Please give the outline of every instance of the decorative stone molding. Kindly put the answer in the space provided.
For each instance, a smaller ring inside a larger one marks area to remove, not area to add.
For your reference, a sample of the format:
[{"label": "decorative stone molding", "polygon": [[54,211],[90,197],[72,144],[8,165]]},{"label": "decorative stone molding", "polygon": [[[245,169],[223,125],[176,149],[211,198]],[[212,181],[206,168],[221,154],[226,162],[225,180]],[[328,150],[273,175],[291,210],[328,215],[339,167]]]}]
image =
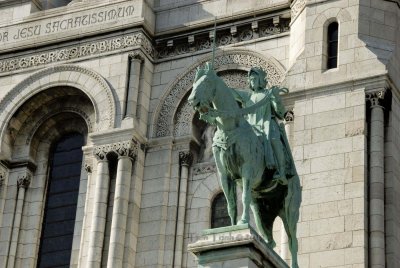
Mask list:
[{"label": "decorative stone molding", "polygon": [[174,127],[174,136],[177,137],[181,136],[190,135],[191,133],[193,114],[194,116],[194,111],[192,106],[190,106],[188,102],[184,102],[183,104],[178,110],[175,117],[176,117]]},{"label": "decorative stone molding", "polygon": [[[290,20],[277,17],[259,18],[256,20],[246,22],[239,25],[240,27],[230,25],[219,25],[216,30],[216,47],[222,47],[259,38],[271,36],[289,31],[289,26]],[[214,32],[211,28],[206,32],[200,32],[193,34],[189,33],[174,39],[170,39],[156,40],[157,46],[157,53],[156,57],[159,59],[163,59],[195,52],[212,49],[213,44]]]},{"label": "decorative stone molding", "polygon": [[[83,91],[90,99],[94,106],[96,122],[96,126],[95,130],[99,131],[109,129],[114,127],[116,110],[115,105],[116,102],[113,95],[112,90],[106,80],[99,74],[89,69],[83,67],[72,65],[62,65],[45,69],[38,72],[25,79],[12,89],[0,102],[0,111],[6,111],[0,114],[0,129],[1,133],[0,140],[4,142],[4,136],[7,130],[8,123],[15,112],[27,99],[44,90],[52,87],[61,86],[70,86]],[[98,93],[103,91],[103,95]]]},{"label": "decorative stone molding", "polygon": [[366,94],[366,100],[371,102],[371,107],[378,106],[382,106],[382,102],[384,99],[386,94],[386,90],[379,90],[381,91],[377,91],[369,93]]},{"label": "decorative stone molding", "polygon": [[[154,122],[155,122],[153,134],[154,137],[164,137],[173,134],[174,119],[174,115],[182,99],[191,88],[195,75],[197,67],[202,65],[206,62],[211,60],[211,55],[207,55],[189,68],[186,72],[181,75],[174,81],[170,84],[160,102],[160,106],[156,109]],[[217,71],[225,71],[226,66],[230,66],[231,69],[241,69],[246,71],[255,66],[259,66],[267,71],[267,77],[270,85],[278,85],[283,79],[284,73],[284,69],[280,63],[271,57],[268,58],[255,52],[247,50],[233,49],[227,49],[218,52],[215,58],[214,67]]]},{"label": "decorative stone molding", "polygon": [[20,176],[18,178],[17,184],[18,188],[22,188],[20,187],[27,189],[31,181],[31,176],[32,178],[31,174],[27,173],[26,175]]},{"label": "decorative stone molding", "polygon": [[0,74],[30,68],[34,68],[58,62],[64,62],[90,56],[99,55],[128,48],[132,48],[140,46],[149,56],[154,57],[154,49],[149,39],[141,32],[136,32],[128,35],[110,38],[105,40],[83,44],[66,48],[53,50],[40,53],[32,54],[29,56],[18,57],[4,60],[0,60]]},{"label": "decorative stone molding", "polygon": [[119,156],[127,156],[133,159],[135,159],[137,155],[139,147],[139,143],[136,141],[132,139],[132,140],[103,145],[94,147],[94,154],[98,161],[99,160],[106,160],[106,158],[107,154],[111,153],[115,153]]},{"label": "decorative stone molding", "polygon": [[291,15],[292,21],[294,21],[298,15],[299,15],[306,5],[306,0],[294,0],[291,6]]},{"label": "decorative stone molding", "polygon": [[294,114],[293,110],[289,110],[285,113],[284,118],[285,116],[285,122],[293,122],[294,120]]},{"label": "decorative stone molding", "polygon": [[87,125],[89,133],[93,131],[93,124],[90,119],[90,117],[86,112],[82,110],[77,107],[63,107],[60,109],[54,110],[50,113],[47,114],[38,121],[35,124],[31,129],[26,140],[26,145],[29,145],[34,135],[41,125],[47,120],[55,115],[60,113],[63,112],[69,112],[77,114],[81,116],[85,121]]},{"label": "decorative stone molding", "polygon": [[193,173],[194,175],[198,175],[206,173],[216,173],[216,167],[215,163],[208,163],[207,165],[203,165],[195,166],[193,169]]},{"label": "decorative stone molding", "polygon": [[193,161],[193,154],[189,151],[182,151],[180,152],[179,153],[179,162],[181,166],[186,166],[190,167]]}]

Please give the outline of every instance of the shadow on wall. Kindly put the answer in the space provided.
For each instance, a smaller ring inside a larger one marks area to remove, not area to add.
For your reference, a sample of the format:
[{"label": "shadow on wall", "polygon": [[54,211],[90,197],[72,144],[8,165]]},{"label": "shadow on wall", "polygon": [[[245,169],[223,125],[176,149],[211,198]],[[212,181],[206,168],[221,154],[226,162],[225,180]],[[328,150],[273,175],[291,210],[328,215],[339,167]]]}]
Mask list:
[{"label": "shadow on wall", "polygon": [[56,8],[68,5],[70,3],[74,1],[72,0],[32,0],[32,12],[34,12]]}]

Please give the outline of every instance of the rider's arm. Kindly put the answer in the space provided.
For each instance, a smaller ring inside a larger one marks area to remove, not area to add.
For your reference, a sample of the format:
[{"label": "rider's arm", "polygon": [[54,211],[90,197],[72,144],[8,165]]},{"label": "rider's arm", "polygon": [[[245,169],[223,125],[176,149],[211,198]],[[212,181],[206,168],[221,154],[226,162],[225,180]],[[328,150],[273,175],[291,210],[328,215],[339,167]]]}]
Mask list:
[{"label": "rider's arm", "polygon": [[240,89],[236,89],[232,88],[232,92],[235,99],[237,101],[243,104],[245,104],[250,95],[250,93],[246,91]]}]

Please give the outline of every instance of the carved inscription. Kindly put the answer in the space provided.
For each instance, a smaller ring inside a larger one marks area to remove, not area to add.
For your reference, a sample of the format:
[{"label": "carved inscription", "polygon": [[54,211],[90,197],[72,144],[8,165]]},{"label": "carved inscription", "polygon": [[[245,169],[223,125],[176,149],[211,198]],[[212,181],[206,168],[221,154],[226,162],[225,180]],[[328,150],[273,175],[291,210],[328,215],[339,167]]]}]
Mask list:
[{"label": "carved inscription", "polygon": [[59,33],[76,29],[82,29],[83,27],[117,21],[123,18],[131,17],[137,15],[135,7],[131,4],[120,6],[104,9],[106,8],[95,10],[97,11],[80,12],[79,15],[72,16],[68,15],[52,19],[44,20],[34,24],[30,24],[26,26],[15,27],[7,29],[0,30],[0,44],[4,44],[13,41],[27,40],[28,39],[46,35]]}]

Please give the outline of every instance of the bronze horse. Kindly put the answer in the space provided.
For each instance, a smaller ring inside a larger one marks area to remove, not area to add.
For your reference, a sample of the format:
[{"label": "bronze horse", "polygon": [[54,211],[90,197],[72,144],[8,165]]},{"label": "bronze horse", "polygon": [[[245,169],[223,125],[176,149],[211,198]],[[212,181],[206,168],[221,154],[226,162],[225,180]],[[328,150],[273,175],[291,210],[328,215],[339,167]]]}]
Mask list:
[{"label": "bronze horse", "polygon": [[[272,179],[274,171],[267,168],[264,159],[263,141],[256,134],[254,129],[245,119],[243,110],[248,108],[241,109],[235,99],[232,91],[208,64],[205,69],[198,69],[191,94],[188,99],[189,103],[200,113],[200,118],[217,126],[217,131],[213,140],[213,152],[222,188],[228,203],[228,211],[232,225],[249,223],[249,210],[252,209],[257,229],[270,247],[275,247],[275,242],[273,238],[273,222],[278,215],[282,220],[289,240],[289,246],[292,256],[292,268],[298,268],[297,256],[298,246],[296,234],[296,228],[299,217],[299,209],[301,201],[301,189],[298,174],[288,178],[288,185],[282,185]],[[240,219],[237,223],[237,211],[236,188],[238,184],[242,189],[243,212]]]}]

